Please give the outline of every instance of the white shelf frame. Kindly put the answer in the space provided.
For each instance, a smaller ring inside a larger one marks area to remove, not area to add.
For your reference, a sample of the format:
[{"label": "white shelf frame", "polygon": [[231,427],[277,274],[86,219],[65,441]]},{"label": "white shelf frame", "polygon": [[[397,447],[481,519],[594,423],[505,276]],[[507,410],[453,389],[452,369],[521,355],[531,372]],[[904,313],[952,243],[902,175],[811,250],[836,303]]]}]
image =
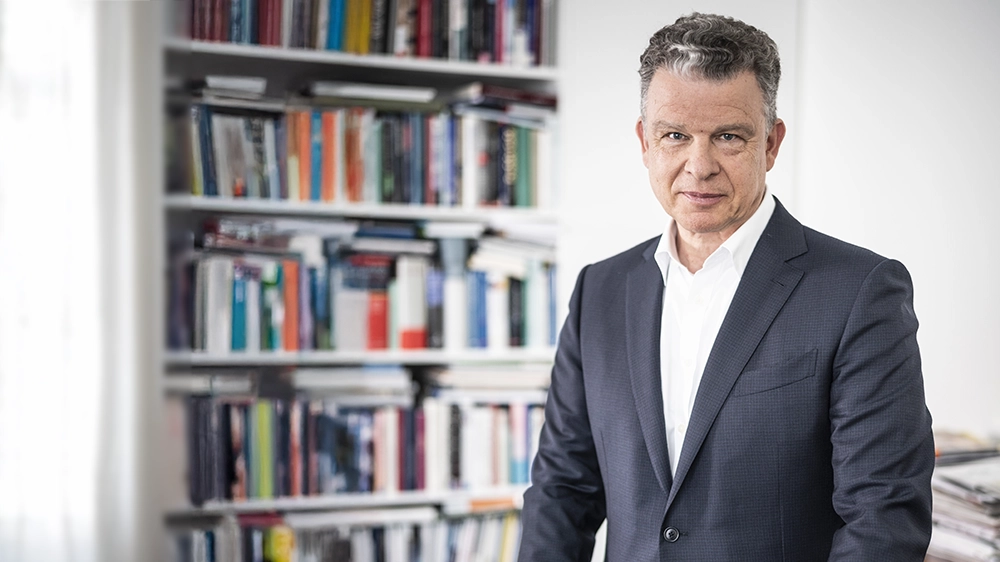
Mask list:
[{"label": "white shelf frame", "polygon": [[271,499],[251,499],[237,502],[225,501],[210,501],[199,507],[187,507],[168,510],[165,515],[169,519],[212,517],[249,513],[323,511],[420,506],[441,506],[448,514],[473,513],[474,502],[510,502],[511,508],[520,509],[526,485],[475,490],[405,491],[372,493],[349,493],[302,497],[286,497]]},{"label": "white shelf frame", "polygon": [[333,51],[202,41],[174,38],[169,38],[165,43],[167,52],[200,54],[262,59],[277,61],[288,61],[338,66],[372,68],[428,74],[459,76],[473,76],[524,81],[555,82],[558,78],[558,69],[549,66],[529,67],[520,67],[508,65],[441,59],[406,57],[380,54],[369,54],[363,55]]},{"label": "white shelf frame", "polygon": [[382,219],[458,221],[508,224],[512,222],[556,224],[558,216],[553,211],[530,208],[513,208],[495,207],[473,208],[383,203],[379,204],[361,203],[334,203],[311,201],[295,201],[260,199],[238,199],[177,194],[171,194],[164,197],[164,209],[179,211],[195,211],[285,216],[369,218]]},{"label": "white shelf frame", "polygon": [[398,364],[410,366],[422,366],[452,364],[494,364],[553,363],[556,349],[550,347],[540,348],[476,349],[451,351],[447,350],[378,350],[344,351],[262,352],[213,354],[204,352],[168,351],[164,354],[165,364],[174,367],[226,367],[334,365],[379,364]]}]

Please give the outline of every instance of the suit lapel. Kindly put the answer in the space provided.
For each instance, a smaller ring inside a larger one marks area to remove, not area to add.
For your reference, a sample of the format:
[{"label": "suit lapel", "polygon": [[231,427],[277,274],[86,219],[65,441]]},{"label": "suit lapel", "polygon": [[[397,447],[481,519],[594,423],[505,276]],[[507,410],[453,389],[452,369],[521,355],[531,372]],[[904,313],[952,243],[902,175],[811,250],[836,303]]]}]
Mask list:
[{"label": "suit lapel", "polygon": [[631,384],[643,436],[658,482],[666,494],[671,488],[671,474],[667,449],[660,371],[660,335],[663,289],[663,280],[661,272],[652,256],[658,243],[654,240],[644,254],[645,260],[628,274],[626,285],[626,342]]},{"label": "suit lapel", "polygon": [[752,254],[708,358],[695,400],[684,443],[667,504],[668,509],[675,497],[731,389],[762,338],[802,276],[802,271],[788,265],[786,261],[806,251],[802,227],[778,202],[771,218]]}]

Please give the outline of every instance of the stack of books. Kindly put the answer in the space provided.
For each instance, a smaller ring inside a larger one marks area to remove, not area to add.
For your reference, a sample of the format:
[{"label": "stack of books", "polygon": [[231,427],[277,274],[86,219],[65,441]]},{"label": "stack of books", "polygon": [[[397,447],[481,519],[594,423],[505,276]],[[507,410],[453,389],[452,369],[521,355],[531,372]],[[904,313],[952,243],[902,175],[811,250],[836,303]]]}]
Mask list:
[{"label": "stack of books", "polygon": [[932,480],[933,499],[933,529],[928,554],[930,559],[959,562],[971,561],[1000,562],[1000,457],[995,454],[989,458],[951,463],[937,463]]}]

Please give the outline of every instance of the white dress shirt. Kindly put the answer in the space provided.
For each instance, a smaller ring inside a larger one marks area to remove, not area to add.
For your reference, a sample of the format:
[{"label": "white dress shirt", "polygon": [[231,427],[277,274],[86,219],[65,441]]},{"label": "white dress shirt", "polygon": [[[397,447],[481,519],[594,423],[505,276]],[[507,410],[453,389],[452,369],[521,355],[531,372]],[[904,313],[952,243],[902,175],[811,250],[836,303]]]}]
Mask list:
[{"label": "white dress shirt", "polygon": [[677,227],[673,219],[669,219],[654,256],[663,276],[664,288],[660,342],[661,387],[671,473],[675,474],[688,427],[691,412],[707,360],[748,261],[775,208],[774,198],[766,193],[755,213],[707,259],[701,269],[693,274],[678,261],[676,245]]}]

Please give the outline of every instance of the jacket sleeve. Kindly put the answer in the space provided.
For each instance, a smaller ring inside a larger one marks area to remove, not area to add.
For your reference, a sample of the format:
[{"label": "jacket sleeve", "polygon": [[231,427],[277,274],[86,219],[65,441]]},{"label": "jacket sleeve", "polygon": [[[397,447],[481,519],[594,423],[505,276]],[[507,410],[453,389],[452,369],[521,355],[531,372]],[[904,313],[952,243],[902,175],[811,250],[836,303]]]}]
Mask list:
[{"label": "jacket sleeve", "polygon": [[830,414],[834,477],[833,507],[846,524],[835,533],[830,560],[922,561],[929,543],[931,526],[931,503],[930,480],[934,464],[934,451],[930,414],[926,408],[920,359],[916,338],[918,324],[913,308],[913,291],[909,274],[900,262],[886,260],[875,267],[864,282],[854,304],[835,358],[830,400]]},{"label": "jacket sleeve", "polygon": [[545,421],[541,433],[538,451],[532,466],[532,484],[525,493],[522,514],[522,534],[518,561],[523,562],[560,561],[589,561],[592,555],[596,532],[606,515],[604,490],[588,416],[580,342],[580,329],[583,286],[587,267],[579,275],[570,303],[568,316],[561,331],[545,409]]}]

